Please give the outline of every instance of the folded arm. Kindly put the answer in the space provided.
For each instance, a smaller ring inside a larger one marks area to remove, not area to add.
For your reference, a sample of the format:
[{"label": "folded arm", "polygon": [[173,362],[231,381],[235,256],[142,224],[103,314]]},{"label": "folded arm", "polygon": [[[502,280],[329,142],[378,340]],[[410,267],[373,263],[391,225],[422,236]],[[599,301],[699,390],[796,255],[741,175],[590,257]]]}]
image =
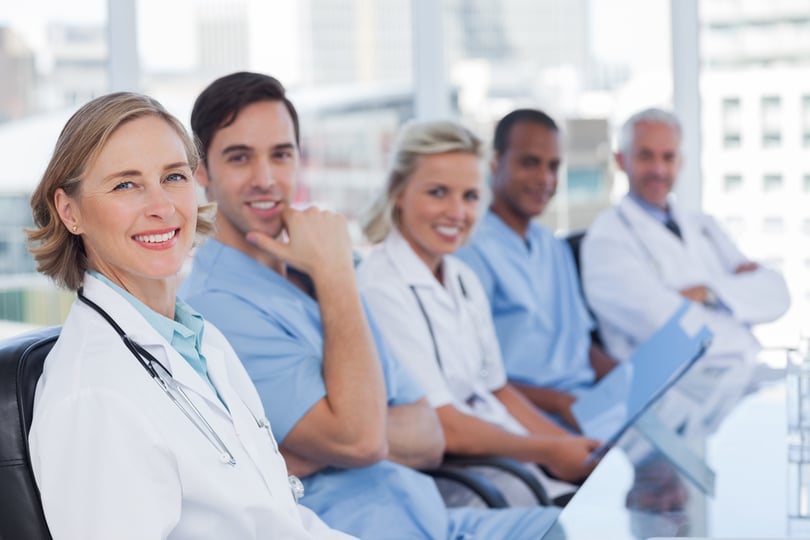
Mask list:
[{"label": "folded arm", "polygon": [[443,434],[435,411],[424,398],[414,403],[394,406],[388,408],[388,423],[387,427],[389,454],[389,459],[410,467],[420,469],[436,467],[441,462],[445,447]]}]

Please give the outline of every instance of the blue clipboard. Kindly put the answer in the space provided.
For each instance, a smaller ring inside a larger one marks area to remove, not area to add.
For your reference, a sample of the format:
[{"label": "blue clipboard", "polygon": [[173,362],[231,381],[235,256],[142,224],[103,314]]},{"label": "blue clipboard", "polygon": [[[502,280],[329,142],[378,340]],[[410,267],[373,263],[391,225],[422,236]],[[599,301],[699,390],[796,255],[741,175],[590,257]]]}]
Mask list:
[{"label": "blue clipboard", "polygon": [[619,364],[598,383],[578,397],[571,409],[584,435],[602,441],[603,445],[592,454],[591,459],[599,457],[614,445],[625,431],[682,376],[703,355],[710,344],[713,334],[705,325],[689,334],[684,324],[684,317],[692,303],[685,300],[668,322],[639,347],[628,360]]}]

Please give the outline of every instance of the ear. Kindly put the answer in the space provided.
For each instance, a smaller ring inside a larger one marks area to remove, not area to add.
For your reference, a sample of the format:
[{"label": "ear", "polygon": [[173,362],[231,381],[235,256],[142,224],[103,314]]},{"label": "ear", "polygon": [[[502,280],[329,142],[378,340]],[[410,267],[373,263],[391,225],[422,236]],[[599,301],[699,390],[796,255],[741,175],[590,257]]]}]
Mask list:
[{"label": "ear", "polygon": [[[54,195],[54,204],[61,220],[67,229],[74,234],[81,234],[82,230],[82,224],[79,206],[74,199],[67,195],[63,188],[58,188]],[[72,229],[76,226],[76,230]]]},{"label": "ear", "polygon": [[199,185],[204,189],[207,195],[210,182],[206,167],[201,161],[194,172],[194,176]]},{"label": "ear", "polygon": [[490,173],[494,176],[496,173],[501,157],[499,154],[495,153],[492,157],[489,162],[489,165]]},{"label": "ear", "polygon": [[399,211],[397,210],[401,210],[402,202],[402,198],[403,200],[405,190],[401,189],[397,195],[395,197],[393,201],[393,209]]},{"label": "ear", "polygon": [[626,172],[625,163],[626,165],[624,154],[620,151],[614,153],[614,157],[617,164],[622,171]]}]

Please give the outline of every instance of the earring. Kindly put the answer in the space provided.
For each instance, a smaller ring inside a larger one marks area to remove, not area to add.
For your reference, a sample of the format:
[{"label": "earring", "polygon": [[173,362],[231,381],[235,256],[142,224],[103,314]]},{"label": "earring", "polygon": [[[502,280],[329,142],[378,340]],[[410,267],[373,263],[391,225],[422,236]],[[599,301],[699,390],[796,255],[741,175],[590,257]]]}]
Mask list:
[{"label": "earring", "polygon": [[74,224],[71,228],[71,231],[74,233],[76,233],[78,229],[78,226]]}]

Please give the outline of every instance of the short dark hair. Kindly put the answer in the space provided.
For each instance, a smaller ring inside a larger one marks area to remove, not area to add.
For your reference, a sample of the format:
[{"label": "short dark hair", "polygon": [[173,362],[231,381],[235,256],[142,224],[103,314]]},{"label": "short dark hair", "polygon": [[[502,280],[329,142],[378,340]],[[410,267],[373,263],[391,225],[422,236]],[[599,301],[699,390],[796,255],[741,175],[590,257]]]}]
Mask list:
[{"label": "short dark hair", "polygon": [[508,140],[512,127],[516,124],[525,122],[538,124],[552,131],[559,131],[558,126],[552,118],[542,111],[535,109],[523,108],[525,109],[517,109],[509,113],[500,120],[496,125],[493,143],[494,150],[499,155],[506,152],[508,145]]},{"label": "short dark hair", "polygon": [[282,101],[289,112],[293,123],[296,145],[300,147],[300,135],[298,114],[293,104],[286,96],[286,89],[276,78],[264,74],[249,72],[237,72],[222,77],[212,82],[196,99],[191,114],[191,125],[199,153],[203,161],[207,166],[207,151],[217,131],[232,124],[242,109],[254,103],[265,101]]}]

